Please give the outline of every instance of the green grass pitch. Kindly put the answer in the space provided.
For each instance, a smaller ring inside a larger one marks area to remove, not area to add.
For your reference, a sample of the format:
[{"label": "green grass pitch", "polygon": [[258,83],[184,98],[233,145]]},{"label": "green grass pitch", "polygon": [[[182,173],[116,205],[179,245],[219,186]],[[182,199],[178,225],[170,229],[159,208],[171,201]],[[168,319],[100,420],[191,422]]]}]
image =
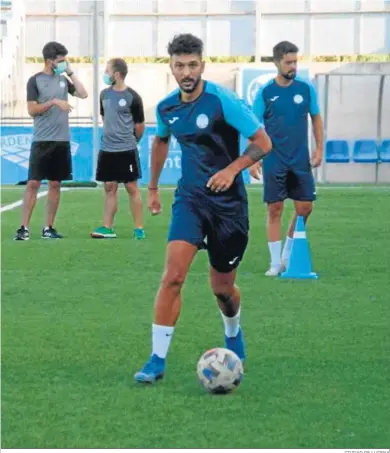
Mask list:
[{"label": "green grass pitch", "polygon": [[[384,448],[390,445],[389,413],[390,391],[390,303],[389,266],[390,188],[333,189],[321,188],[308,231],[315,271],[320,275],[319,281],[284,281],[263,277],[269,261],[265,233],[265,212],[260,189],[252,187],[249,192],[251,217],[251,239],[238,279],[243,301],[242,321],[248,349],[248,370],[242,384],[234,394],[216,397],[206,394],[198,383],[195,370],[198,358],[208,347],[223,346],[222,322],[208,285],[207,254],[201,251],[192,267],[183,294],[184,305],[168,359],[166,379],[154,386],[141,387],[133,383],[133,375],[149,356],[153,303],[163,267],[172,191],[163,191],[164,213],[157,217],[146,216],[147,241],[133,241],[125,191],[120,191],[120,208],[116,223],[118,240],[91,240],[88,233],[101,223],[103,193],[101,189],[64,191],[56,227],[67,237],[62,241],[41,241],[39,237],[43,219],[45,198],[39,200],[31,224],[32,239],[25,243],[12,241],[15,230],[20,224],[20,208],[2,213],[2,448],[293,448]],[[2,191],[2,204],[12,203],[22,197],[22,188]],[[286,225],[292,210],[289,203],[286,208]]]}]

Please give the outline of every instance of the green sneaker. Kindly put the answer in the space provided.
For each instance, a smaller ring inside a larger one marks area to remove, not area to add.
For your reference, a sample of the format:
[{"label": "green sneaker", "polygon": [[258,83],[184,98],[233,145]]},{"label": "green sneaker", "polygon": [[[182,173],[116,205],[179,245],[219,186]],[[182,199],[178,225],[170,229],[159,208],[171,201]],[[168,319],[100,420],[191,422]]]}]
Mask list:
[{"label": "green sneaker", "polygon": [[140,228],[135,228],[134,231],[133,235],[136,240],[139,240],[146,239],[146,236],[144,230]]},{"label": "green sneaker", "polygon": [[98,227],[95,231],[91,233],[92,238],[97,238],[101,239],[110,238],[117,238],[117,237],[113,229],[111,228],[107,228],[103,226],[102,227]]}]

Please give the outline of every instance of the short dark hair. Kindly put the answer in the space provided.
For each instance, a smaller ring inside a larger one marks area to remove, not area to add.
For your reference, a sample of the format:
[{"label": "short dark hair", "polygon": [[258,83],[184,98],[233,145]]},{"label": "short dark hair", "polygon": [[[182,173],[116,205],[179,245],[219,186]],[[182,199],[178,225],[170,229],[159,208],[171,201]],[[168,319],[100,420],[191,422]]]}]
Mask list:
[{"label": "short dark hair", "polygon": [[273,59],[276,61],[281,61],[286,54],[291,53],[298,53],[299,49],[296,45],[288,41],[282,41],[275,45],[273,49]]},{"label": "short dark hair", "polygon": [[55,59],[59,56],[65,56],[69,53],[66,47],[58,42],[53,41],[51,42],[46,43],[42,50],[42,54],[45,60],[50,59],[54,60]]},{"label": "short dark hair", "polygon": [[121,58],[111,58],[113,59],[109,60],[109,65],[110,63],[113,72],[119,72],[122,78],[125,79],[128,73],[128,68],[127,64],[125,60]]},{"label": "short dark hair", "polygon": [[168,54],[172,57],[173,55],[177,55],[186,54],[184,55],[196,54],[202,57],[203,51],[203,43],[201,39],[191,34],[187,33],[188,34],[181,34],[174,36],[173,40],[168,44]]}]

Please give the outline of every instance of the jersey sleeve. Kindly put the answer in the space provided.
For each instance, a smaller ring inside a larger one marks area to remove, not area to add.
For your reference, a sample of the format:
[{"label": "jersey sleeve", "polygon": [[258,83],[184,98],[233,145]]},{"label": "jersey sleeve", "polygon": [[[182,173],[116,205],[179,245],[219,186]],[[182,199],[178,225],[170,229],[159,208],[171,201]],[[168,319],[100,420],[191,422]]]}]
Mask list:
[{"label": "jersey sleeve", "polygon": [[161,138],[166,138],[170,136],[170,132],[169,128],[164,122],[160,113],[159,108],[158,106],[156,110],[157,128],[157,136]]},{"label": "jersey sleeve", "polygon": [[31,76],[33,77],[30,77],[27,83],[27,102],[35,101],[38,102],[38,98],[39,94],[36,80],[36,76]]},{"label": "jersey sleeve", "polygon": [[103,105],[104,89],[100,94],[100,114],[103,118],[104,116],[104,109]]},{"label": "jersey sleeve", "polygon": [[263,123],[264,121],[264,116],[266,108],[264,97],[263,88],[262,86],[257,93],[253,104],[253,111],[256,117]]},{"label": "jersey sleeve", "polygon": [[73,83],[72,83],[68,80],[67,79],[68,93],[73,96],[74,96],[76,92],[76,89]]},{"label": "jersey sleeve", "polygon": [[237,94],[226,89],[220,89],[218,94],[221,100],[224,117],[226,122],[233,127],[246,138],[252,137],[259,128],[264,128],[264,125],[258,120],[248,104],[237,96]]},{"label": "jersey sleeve", "polygon": [[316,91],[314,87],[311,83],[309,83],[310,101],[309,109],[310,115],[316,115],[320,114],[320,110],[318,102],[318,99]]},{"label": "jersey sleeve", "polygon": [[143,123],[145,120],[144,112],[143,103],[142,99],[140,95],[134,91],[133,93],[132,91],[133,99],[131,106],[131,112],[135,124]]}]

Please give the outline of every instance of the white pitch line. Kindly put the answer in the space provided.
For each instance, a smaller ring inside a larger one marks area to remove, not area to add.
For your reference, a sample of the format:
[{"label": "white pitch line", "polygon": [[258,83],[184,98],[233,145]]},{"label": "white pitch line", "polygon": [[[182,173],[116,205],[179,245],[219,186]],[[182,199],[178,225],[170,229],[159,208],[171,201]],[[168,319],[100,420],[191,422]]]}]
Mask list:
[{"label": "white pitch line", "polygon": [[[12,210],[21,206],[22,206],[23,202],[23,199],[22,199],[15,202],[1,207],[0,209],[0,213],[1,213]],[[47,195],[48,193],[48,191],[42,191],[44,192],[39,192],[37,195],[37,199],[41,198]],[[61,188],[61,192],[70,190],[70,188]]]}]

